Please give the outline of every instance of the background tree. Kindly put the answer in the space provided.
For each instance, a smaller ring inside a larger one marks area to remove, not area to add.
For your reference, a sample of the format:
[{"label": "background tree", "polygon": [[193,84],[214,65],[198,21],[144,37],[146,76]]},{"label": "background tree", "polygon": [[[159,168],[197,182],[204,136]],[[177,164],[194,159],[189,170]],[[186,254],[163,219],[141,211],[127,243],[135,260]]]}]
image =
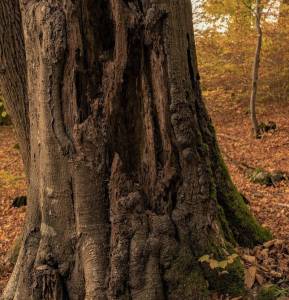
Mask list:
[{"label": "background tree", "polygon": [[280,7],[279,18],[279,22],[282,22],[282,18],[287,19],[288,19],[288,11],[289,1],[287,0],[280,0]]},{"label": "background tree", "polygon": [[[246,1],[244,6],[244,1],[239,0],[231,1],[229,6],[226,1],[217,1],[203,0],[203,17],[196,20],[200,23],[197,25],[198,30],[196,36],[198,48],[198,57],[200,62],[204,95],[210,99],[238,102],[245,107],[250,99],[252,66],[256,47],[255,42],[256,38],[255,21],[251,9],[253,3]],[[288,42],[289,32],[288,27],[289,22],[285,20],[289,14],[284,14],[284,21],[282,22],[281,12],[285,6],[284,4],[279,7],[280,1],[263,1],[263,16],[262,20],[263,40],[261,57],[262,63],[259,70],[258,101],[261,104],[265,102],[269,103],[284,102],[288,101],[288,74],[288,60],[289,46]],[[199,26],[204,23],[209,23],[211,26]]]},{"label": "background tree", "polygon": [[[22,119],[30,119],[30,134],[23,151],[30,149],[28,210],[22,245],[16,266],[2,299],[151,299],[206,299],[208,287],[225,293],[240,294],[243,290],[243,267],[238,259],[233,260],[223,275],[198,262],[200,256],[210,254],[216,259],[227,259],[236,244],[251,246],[270,238],[270,234],[259,226],[232,183],[219,152],[213,128],[202,101],[192,25],[191,4],[189,0],[175,1],[69,1],[22,0],[21,7],[26,54],[29,109],[23,109],[18,119],[12,114],[13,122],[25,132]],[[17,49],[22,49],[22,38],[16,39],[14,34],[21,35],[18,6],[12,9],[9,0],[4,0],[0,6],[4,22],[16,18],[16,26],[6,27]],[[13,99],[25,100],[25,79]],[[8,76],[2,76],[1,86],[15,79]],[[13,97],[5,97],[8,105]]]},{"label": "background tree", "polygon": [[262,13],[262,4],[260,0],[256,0],[256,4],[254,12],[255,22],[256,26],[257,38],[255,56],[253,65],[252,80],[252,89],[250,101],[250,111],[252,124],[254,135],[257,138],[261,137],[260,136],[260,130],[257,118],[256,111],[256,104],[258,88],[259,72],[262,47],[263,39],[263,35],[261,23]]},{"label": "background tree", "polygon": [[287,84],[289,81],[289,45],[289,2],[286,0],[280,2],[280,9],[275,12],[275,18],[277,22],[271,25],[267,30],[268,40],[264,49],[263,56],[263,60],[264,68],[266,65],[266,73],[262,80],[266,80],[267,84],[266,90],[271,100],[275,101],[277,100],[288,101],[289,89],[289,85]]}]

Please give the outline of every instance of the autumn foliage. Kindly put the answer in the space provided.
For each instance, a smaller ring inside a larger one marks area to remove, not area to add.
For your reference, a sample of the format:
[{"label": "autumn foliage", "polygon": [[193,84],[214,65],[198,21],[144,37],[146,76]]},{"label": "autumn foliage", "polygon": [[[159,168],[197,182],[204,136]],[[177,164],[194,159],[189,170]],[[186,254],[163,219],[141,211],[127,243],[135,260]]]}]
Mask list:
[{"label": "autumn foliage", "polygon": [[[249,101],[251,87],[252,67],[256,43],[256,31],[254,23],[253,1],[241,0],[219,1],[207,0],[200,4],[199,11],[195,15],[195,25],[198,49],[198,56],[203,87],[204,95],[213,98],[228,97],[232,100]],[[288,4],[284,2],[275,0],[270,2],[263,1],[263,11],[262,20],[263,40],[259,81],[259,85],[257,101],[289,101],[289,23]]]}]

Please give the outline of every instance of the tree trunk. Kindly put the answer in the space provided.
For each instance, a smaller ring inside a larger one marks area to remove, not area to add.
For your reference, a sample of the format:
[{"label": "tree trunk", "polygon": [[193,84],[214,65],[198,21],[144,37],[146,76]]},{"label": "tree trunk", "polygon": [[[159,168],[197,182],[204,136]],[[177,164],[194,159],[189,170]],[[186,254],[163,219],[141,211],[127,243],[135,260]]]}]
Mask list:
[{"label": "tree trunk", "polygon": [[242,290],[242,266],[238,260],[228,268],[228,273],[221,275],[198,263],[198,258],[205,254],[212,254],[219,259],[226,257],[237,243],[248,246],[265,241],[271,235],[257,224],[232,183],[220,155],[213,128],[201,98],[192,23],[191,4],[189,0],[171,1],[126,1],[122,0],[100,1],[89,0],[85,1],[23,1],[22,9],[28,76],[31,159],[29,197],[25,232],[17,266],[1,299],[74,299],[124,299],[143,300],[178,299],[207,299],[207,280],[211,289],[238,295]]},{"label": "tree trunk", "polygon": [[289,14],[289,0],[282,0],[280,4],[279,13],[278,24],[279,22],[280,26],[284,26],[285,22],[288,20]]},{"label": "tree trunk", "polygon": [[14,122],[17,139],[18,139],[26,173],[28,176],[29,168],[30,153],[29,134],[29,124],[28,105],[26,79],[26,70],[25,51],[19,6],[18,0],[1,0],[0,7],[0,89],[1,93],[4,98],[6,108]]},{"label": "tree trunk", "polygon": [[261,137],[260,136],[260,131],[258,122],[256,114],[256,105],[258,86],[259,75],[260,63],[260,59],[262,47],[262,43],[263,35],[261,25],[261,14],[262,16],[261,0],[256,0],[256,13],[255,17],[256,21],[257,39],[255,55],[253,66],[252,81],[252,90],[250,102],[250,108],[251,118],[254,135],[257,138]]}]

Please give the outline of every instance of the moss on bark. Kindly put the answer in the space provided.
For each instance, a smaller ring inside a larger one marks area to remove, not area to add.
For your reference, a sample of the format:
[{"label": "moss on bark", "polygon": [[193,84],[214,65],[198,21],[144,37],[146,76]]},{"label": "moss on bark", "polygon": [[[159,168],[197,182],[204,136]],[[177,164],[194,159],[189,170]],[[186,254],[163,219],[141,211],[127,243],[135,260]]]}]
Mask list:
[{"label": "moss on bark", "polygon": [[233,263],[229,265],[225,270],[215,269],[214,270],[208,269],[205,271],[206,277],[209,283],[210,289],[216,291],[221,294],[233,296],[240,296],[244,295],[245,291],[244,284],[244,268],[239,258]]},{"label": "moss on bark", "polygon": [[245,203],[243,198],[236,188],[231,179],[228,170],[220,155],[218,158],[219,162],[217,170],[212,177],[212,185],[211,199],[217,201],[218,220],[223,232],[224,238],[229,242],[234,245],[238,244],[247,247],[253,247],[258,244],[260,244],[272,239],[271,233],[266,229],[261,226],[251,212],[249,208]]},{"label": "moss on bark", "polygon": [[169,270],[165,271],[164,277],[165,281],[169,283],[168,286],[170,286],[172,290],[169,290],[168,293],[172,299],[176,299],[173,297],[181,297],[184,299],[208,299],[209,292],[208,289],[208,284],[205,279],[199,264],[196,259],[192,254],[191,250],[186,248],[182,248],[178,256],[172,264]]},{"label": "moss on bark", "polygon": [[222,224],[225,224],[225,232],[227,232],[227,237],[231,235],[228,234],[228,227],[233,235],[235,240],[240,246],[251,247],[269,240],[272,238],[271,233],[260,225],[250,211],[248,207],[232,182],[228,171],[220,155],[219,157],[219,164],[217,180],[217,196],[218,202],[222,208],[225,216],[220,215],[222,219]]},{"label": "moss on bark", "polygon": [[[190,249],[183,248],[180,252],[177,258],[171,265],[169,269],[165,271],[164,278],[166,285],[171,288],[168,291],[168,299],[174,299],[181,296],[184,299],[208,299],[210,294],[210,293],[217,292],[221,294],[227,294],[231,296],[241,296],[245,294],[244,281],[244,267],[239,258],[236,258],[233,263],[229,264],[225,269],[219,268],[212,269],[208,263],[202,263],[198,262],[198,258],[194,257]],[[220,248],[213,248],[210,254],[220,260],[228,258],[228,256],[224,253],[228,253],[226,249]]]},{"label": "moss on bark", "polygon": [[210,161],[213,176],[212,177],[212,183],[215,187],[216,193],[216,200],[218,204],[218,214],[219,222],[221,225],[225,239],[231,243],[247,247],[253,247],[257,244],[260,244],[273,238],[272,237],[271,233],[260,225],[250,211],[243,198],[238,191],[232,181],[219,149],[214,128],[208,116],[206,116],[206,122],[203,123],[207,125],[207,132],[203,132],[203,136],[205,141],[208,145]]}]

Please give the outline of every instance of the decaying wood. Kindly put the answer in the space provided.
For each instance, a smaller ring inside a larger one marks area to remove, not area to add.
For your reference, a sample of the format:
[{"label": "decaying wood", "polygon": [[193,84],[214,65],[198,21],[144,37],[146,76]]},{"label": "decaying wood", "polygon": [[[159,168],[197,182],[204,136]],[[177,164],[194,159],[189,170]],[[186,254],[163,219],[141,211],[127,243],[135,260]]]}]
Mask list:
[{"label": "decaying wood", "polygon": [[[26,52],[29,102],[31,158],[27,218],[22,247],[14,273],[1,299],[82,299],[90,300],[107,299],[201,299],[199,285],[194,282],[196,276],[205,277],[198,265],[197,258],[211,250],[211,246],[222,249],[226,247],[218,212],[222,204],[226,208],[240,199],[223,166],[212,125],[201,98],[192,25],[191,4],[189,0],[173,1],[136,1],[112,0],[108,1],[80,0],[51,1],[21,0]],[[244,222],[240,229],[249,240],[259,241],[256,233],[252,238]],[[226,210],[234,222],[241,215],[240,211]],[[230,224],[237,240],[242,240],[236,225]]]}]

